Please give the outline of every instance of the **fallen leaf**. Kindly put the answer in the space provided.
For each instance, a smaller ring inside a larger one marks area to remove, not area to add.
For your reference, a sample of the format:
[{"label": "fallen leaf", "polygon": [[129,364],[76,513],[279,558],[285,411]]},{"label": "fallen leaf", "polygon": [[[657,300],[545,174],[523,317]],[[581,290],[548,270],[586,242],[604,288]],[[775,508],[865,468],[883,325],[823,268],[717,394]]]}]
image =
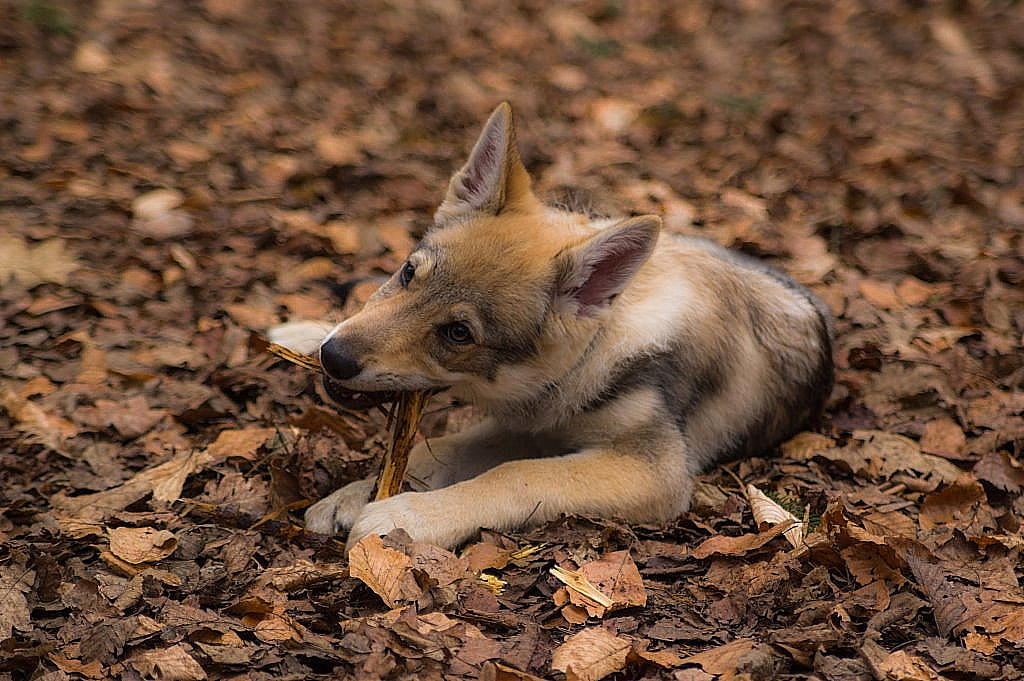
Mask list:
[{"label": "fallen leaf", "polygon": [[568,600],[574,605],[585,610],[590,617],[604,617],[608,612],[630,607],[646,605],[647,595],[639,572],[628,551],[618,551],[604,555],[600,559],[588,562],[581,566],[579,571],[568,570],[557,566],[550,570],[551,574],[563,582],[568,590]]},{"label": "fallen leaf", "polygon": [[560,646],[553,651],[550,668],[565,673],[567,681],[597,681],[609,675],[623,670],[630,652],[631,644],[600,627],[591,627],[583,630],[571,636]]},{"label": "fallen leaf", "polygon": [[70,659],[54,653],[50,653],[46,657],[62,671],[68,674],[76,674],[90,678],[98,679],[107,677],[107,674],[98,660],[93,660],[86,663],[76,659]]},{"label": "fallen leaf", "polygon": [[[928,495],[921,504],[919,519],[922,528],[929,529],[944,525],[957,525],[966,529],[964,519],[974,522],[978,520],[979,512],[984,513],[983,505],[987,505],[987,498],[983,487],[971,473],[965,473],[952,484]],[[990,518],[991,526],[994,527],[994,519]]]},{"label": "fallen leaf", "polygon": [[287,618],[274,614],[267,614],[254,625],[253,632],[258,639],[266,643],[282,643],[286,641],[298,641],[302,640],[302,635]]},{"label": "fallen leaf", "polygon": [[181,455],[171,460],[139,472],[129,480],[108,490],[91,494],[72,497],[62,493],[53,494],[50,502],[62,512],[80,521],[94,521],[103,519],[110,513],[121,510],[152,492],[154,501],[167,503],[177,500],[188,477],[199,470],[232,456],[251,458],[262,445],[278,432],[273,428],[224,429],[213,443],[205,449]]},{"label": "fallen leaf", "polygon": [[793,525],[784,533],[785,537],[794,548],[801,546],[806,535],[806,524],[766,495],[759,489],[752,484],[748,484],[745,491],[750,504],[752,513],[759,530],[763,530],[767,527],[788,521]]},{"label": "fallen leaf", "polygon": [[175,189],[156,189],[137,197],[132,203],[132,212],[134,216],[132,227],[135,231],[158,240],[171,239],[187,235],[192,232],[194,225],[193,218],[179,208],[185,201],[185,194]]},{"label": "fallen leaf", "polygon": [[78,427],[66,419],[45,409],[16,390],[16,384],[4,381],[0,386],[0,404],[16,422],[17,428],[28,436],[30,441],[37,442],[54,451],[62,453],[66,440],[78,434]]},{"label": "fallen leaf", "polygon": [[375,535],[367,535],[349,550],[349,568],[351,576],[362,581],[372,590],[391,608],[395,608],[399,603],[417,600],[423,594],[412,573],[412,560],[400,551],[384,546],[382,537]]},{"label": "fallen leaf", "polygon": [[500,663],[488,662],[484,663],[480,670],[479,677],[480,681],[545,681],[541,678]]},{"label": "fallen leaf", "polygon": [[741,638],[724,645],[713,648],[697,654],[682,658],[679,665],[698,664],[707,672],[716,675],[731,675],[736,673],[739,662],[741,658],[755,649],[758,645],[754,640]]},{"label": "fallen leaf", "polygon": [[137,395],[128,399],[120,401],[97,399],[93,407],[81,407],[75,413],[76,420],[83,425],[99,428],[111,426],[124,438],[132,439],[145,434],[153,428],[169,414],[165,409],[151,409],[145,396]]},{"label": "fallen leaf", "polygon": [[94,41],[84,41],[77,46],[72,59],[72,64],[77,71],[88,74],[97,74],[109,70],[111,66],[111,55],[103,45]]},{"label": "fallen leaf", "polygon": [[877,665],[877,669],[882,678],[918,681],[938,681],[942,678],[920,657],[909,653],[906,651],[900,650],[892,653]]},{"label": "fallen leaf", "polygon": [[141,675],[156,678],[165,681],[199,681],[208,677],[200,665],[189,653],[190,648],[184,644],[180,643],[169,647],[141,650],[137,651],[128,659],[128,663]]},{"label": "fallen leaf", "polygon": [[788,531],[793,524],[791,520],[778,525],[768,530],[754,534],[746,534],[738,536],[730,536],[718,535],[706,539],[691,552],[692,558],[701,559],[714,555],[739,556],[760,548],[772,540]]},{"label": "fallen leaf", "polygon": [[363,155],[356,139],[337,134],[324,134],[317,138],[315,145],[316,152],[322,159],[333,165],[357,164],[362,160]]},{"label": "fallen leaf", "polygon": [[165,188],[150,191],[135,198],[132,203],[132,212],[135,218],[143,220],[151,219],[159,216],[182,205],[185,200],[184,194],[178,190]]},{"label": "fallen leaf", "polygon": [[1020,493],[1024,488],[1024,467],[1005,451],[986,453],[977,463],[972,471],[978,479],[987,482],[1004,491],[1014,493]]},{"label": "fallen leaf", "polygon": [[589,582],[584,575],[577,571],[570,570],[555,566],[549,572],[569,588],[570,594],[581,595],[586,598],[587,605],[596,606],[602,614],[613,605],[613,600],[601,592],[598,588]]},{"label": "fallen leaf", "polygon": [[120,559],[132,564],[137,564],[153,562],[163,559],[173,553],[178,543],[176,536],[172,532],[165,530],[157,530],[148,527],[140,528],[133,528],[121,527],[108,530],[111,552]]},{"label": "fallen leaf", "polygon": [[634,647],[630,655],[630,661],[653,664],[666,669],[676,667],[682,664],[682,659],[675,653],[670,650],[649,651],[647,650],[638,650]]},{"label": "fallen leaf", "polygon": [[0,235],[0,286],[12,280],[28,288],[47,282],[66,284],[70,273],[80,268],[78,262],[67,252],[63,241],[55,238],[44,240],[33,247],[15,235]]},{"label": "fallen leaf", "polygon": [[27,628],[30,624],[30,609],[25,594],[31,591],[35,580],[35,572],[16,563],[9,565],[0,565],[0,642],[9,639],[14,628]]},{"label": "fallen leaf", "polygon": [[962,452],[966,444],[966,436],[960,426],[951,418],[945,416],[929,421],[926,425],[920,443],[921,451],[946,456],[956,456]]},{"label": "fallen leaf", "polygon": [[349,570],[337,564],[315,563],[304,560],[300,560],[293,564],[282,567],[268,568],[259,575],[255,581],[258,586],[268,584],[281,591],[291,591],[300,589],[319,583],[349,576]]}]

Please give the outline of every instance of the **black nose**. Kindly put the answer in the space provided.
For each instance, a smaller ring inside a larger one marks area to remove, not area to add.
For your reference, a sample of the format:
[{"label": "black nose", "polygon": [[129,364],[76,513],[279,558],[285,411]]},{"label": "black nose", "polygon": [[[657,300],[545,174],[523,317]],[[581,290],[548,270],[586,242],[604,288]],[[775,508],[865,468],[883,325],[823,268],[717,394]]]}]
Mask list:
[{"label": "black nose", "polygon": [[361,370],[361,366],[344,344],[335,339],[329,339],[320,346],[320,362],[325,372],[329,377],[339,380],[349,379],[357,375]]}]

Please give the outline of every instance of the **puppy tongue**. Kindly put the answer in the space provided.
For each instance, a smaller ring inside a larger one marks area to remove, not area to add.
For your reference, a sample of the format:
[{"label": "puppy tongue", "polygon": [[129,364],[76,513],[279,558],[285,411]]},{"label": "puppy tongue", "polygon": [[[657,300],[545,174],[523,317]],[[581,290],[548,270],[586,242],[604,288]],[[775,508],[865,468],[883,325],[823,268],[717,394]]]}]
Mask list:
[{"label": "puppy tongue", "polygon": [[357,410],[367,410],[387,402],[392,402],[397,398],[397,393],[393,391],[369,391],[363,392],[350,390],[342,386],[341,383],[325,375],[322,380],[323,387],[328,396],[335,402],[344,407]]}]

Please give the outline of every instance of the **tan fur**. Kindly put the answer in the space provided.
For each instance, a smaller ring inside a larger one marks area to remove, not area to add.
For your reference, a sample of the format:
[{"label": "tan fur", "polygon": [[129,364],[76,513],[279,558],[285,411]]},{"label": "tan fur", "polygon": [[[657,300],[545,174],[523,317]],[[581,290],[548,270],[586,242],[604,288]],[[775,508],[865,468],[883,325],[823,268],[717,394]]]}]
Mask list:
[{"label": "tan fur", "polygon": [[[307,526],[323,533],[350,527],[349,541],[401,527],[417,538],[453,547],[482,527],[510,530],[570,513],[612,516],[634,521],[666,521],[689,508],[693,475],[722,458],[766,450],[812,421],[831,386],[831,339],[829,314],[815,298],[780,274],[703,241],[660,236],[658,217],[592,221],[583,215],[546,208],[533,195],[515,146],[510,109],[504,104],[491,116],[465,167],[454,175],[433,227],[401,270],[359,312],[333,329],[322,342],[320,359],[338,382],[353,390],[450,388],[453,395],[480,408],[488,416],[473,428],[417,445],[409,463],[414,491],[367,504],[372,482],[351,483],[308,509]],[[302,337],[302,326],[286,325],[278,339]]]}]

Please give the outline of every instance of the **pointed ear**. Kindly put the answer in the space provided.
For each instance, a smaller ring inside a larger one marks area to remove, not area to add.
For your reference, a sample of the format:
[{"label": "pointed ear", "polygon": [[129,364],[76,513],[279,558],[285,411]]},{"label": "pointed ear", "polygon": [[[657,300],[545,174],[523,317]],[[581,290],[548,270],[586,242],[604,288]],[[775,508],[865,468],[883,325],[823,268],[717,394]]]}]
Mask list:
[{"label": "pointed ear", "polygon": [[576,303],[579,314],[590,314],[609,304],[626,286],[642,265],[646,262],[654,248],[661,226],[661,220],[658,216],[648,215],[627,219],[601,231],[580,244],[561,251],[556,257],[558,270],[558,294]]},{"label": "pointed ear", "polygon": [[493,111],[478,139],[465,166],[451,178],[446,197],[435,214],[435,223],[442,224],[452,218],[474,213],[496,215],[506,210],[527,207],[536,200],[530,189],[530,178],[522,163],[517,149],[511,105],[504,101]]}]

